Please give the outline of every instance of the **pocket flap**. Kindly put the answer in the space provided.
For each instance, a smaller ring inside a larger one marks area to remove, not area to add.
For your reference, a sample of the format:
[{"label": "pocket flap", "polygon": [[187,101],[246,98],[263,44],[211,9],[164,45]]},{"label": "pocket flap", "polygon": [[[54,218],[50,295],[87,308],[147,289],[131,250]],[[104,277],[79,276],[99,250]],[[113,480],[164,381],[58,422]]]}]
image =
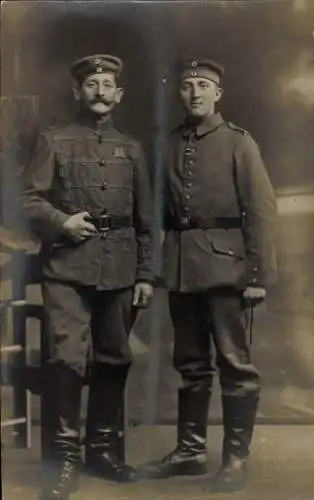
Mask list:
[{"label": "pocket flap", "polygon": [[64,155],[59,153],[57,155],[57,172],[59,177],[64,178],[68,177],[69,176],[70,162],[68,158]]},{"label": "pocket flap", "polygon": [[237,233],[231,234],[211,235],[211,245],[214,252],[232,257],[236,257],[243,258],[245,257],[245,253],[244,246],[241,233]]}]

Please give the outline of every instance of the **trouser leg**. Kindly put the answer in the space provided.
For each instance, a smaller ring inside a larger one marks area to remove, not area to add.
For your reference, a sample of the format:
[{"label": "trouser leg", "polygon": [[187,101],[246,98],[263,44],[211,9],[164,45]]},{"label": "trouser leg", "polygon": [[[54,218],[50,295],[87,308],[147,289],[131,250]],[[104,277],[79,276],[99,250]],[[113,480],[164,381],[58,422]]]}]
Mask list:
[{"label": "trouser leg", "polygon": [[71,492],[77,490],[80,465],[80,440],[79,423],[81,395],[89,333],[90,312],[82,291],[65,284],[54,282],[43,282],[43,295],[47,324],[46,334],[49,338],[49,357],[46,364],[45,375],[45,400],[49,398],[51,414],[49,429],[52,449],[42,493],[42,500],[66,500]]},{"label": "trouser leg", "polygon": [[235,490],[243,487],[247,478],[247,460],[249,456],[252,437],[259,398],[260,388],[259,376],[258,372],[251,362],[246,330],[242,296],[240,291],[229,289],[211,290],[204,298],[203,306],[208,312],[208,320],[213,324],[213,337],[217,353],[217,364],[219,371],[222,395],[223,425],[224,429],[222,466],[214,482],[215,490]]},{"label": "trouser leg", "polygon": [[199,297],[195,294],[188,294],[172,293],[170,297],[170,310],[175,332],[174,359],[174,365],[181,375],[184,386],[178,390],[178,398],[177,445],[174,451],[167,455],[161,460],[148,463],[141,467],[141,472],[145,477],[156,478],[162,478],[182,474],[203,474],[207,472],[207,448],[206,444],[208,411],[211,393],[212,381],[214,371],[211,364],[210,339],[210,333],[202,318],[199,308]]}]

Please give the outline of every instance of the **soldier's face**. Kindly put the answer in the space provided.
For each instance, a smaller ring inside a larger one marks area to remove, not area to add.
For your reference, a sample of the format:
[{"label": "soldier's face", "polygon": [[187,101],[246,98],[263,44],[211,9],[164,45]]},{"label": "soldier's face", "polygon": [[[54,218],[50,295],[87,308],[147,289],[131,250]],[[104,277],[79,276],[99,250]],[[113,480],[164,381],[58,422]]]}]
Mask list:
[{"label": "soldier's face", "polygon": [[180,87],[180,95],[182,103],[186,112],[189,116],[202,118],[213,113],[215,109],[215,105],[221,97],[222,93],[222,89],[214,82],[206,78],[196,77],[190,77],[182,80]]},{"label": "soldier's face", "polygon": [[115,105],[119,103],[123,96],[123,89],[117,86],[116,80],[114,74],[110,73],[96,73],[91,75],[90,75],[84,80],[80,86],[78,85],[74,85],[74,95],[77,100],[80,100],[83,106],[97,115],[104,116],[111,112]]}]

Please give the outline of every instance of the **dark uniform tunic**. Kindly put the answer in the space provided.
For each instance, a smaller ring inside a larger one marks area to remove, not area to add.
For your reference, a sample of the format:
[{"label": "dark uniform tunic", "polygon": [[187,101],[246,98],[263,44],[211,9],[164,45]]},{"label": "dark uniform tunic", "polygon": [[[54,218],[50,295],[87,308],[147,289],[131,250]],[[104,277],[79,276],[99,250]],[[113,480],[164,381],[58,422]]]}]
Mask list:
[{"label": "dark uniform tunic", "polygon": [[164,242],[162,276],[170,292],[170,312],[174,323],[176,336],[174,359],[175,365],[187,383],[206,378],[210,379],[213,372],[211,360],[209,333],[212,333],[217,352],[217,361],[224,391],[233,393],[239,390],[241,394],[258,389],[258,373],[250,363],[244,322],[242,290],[249,286],[265,286],[276,281],[276,265],[274,247],[274,225],[276,218],[276,200],[257,145],[247,132],[223,120],[218,112],[195,127],[185,123],[171,134],[165,175],[164,210],[165,238]]},{"label": "dark uniform tunic", "polygon": [[[27,186],[24,205],[26,214],[31,224],[42,240],[41,257],[43,276],[43,295],[49,320],[52,357],[70,364],[79,371],[83,371],[88,347],[91,312],[95,313],[98,319],[94,343],[95,357],[100,361],[118,363],[130,363],[131,355],[127,342],[127,336],[132,320],[132,288],[136,281],[152,281],[152,216],[151,193],[148,173],[140,144],[118,131],[109,120],[99,125],[84,114],[77,116],[76,121],[63,127],[53,129],[40,135],[32,156],[27,175]],[[97,217],[104,212],[118,223],[108,231],[99,233],[82,243],[74,243],[64,232],[62,226],[69,215],[85,211]],[[101,299],[94,297],[97,290],[101,295]]]}]

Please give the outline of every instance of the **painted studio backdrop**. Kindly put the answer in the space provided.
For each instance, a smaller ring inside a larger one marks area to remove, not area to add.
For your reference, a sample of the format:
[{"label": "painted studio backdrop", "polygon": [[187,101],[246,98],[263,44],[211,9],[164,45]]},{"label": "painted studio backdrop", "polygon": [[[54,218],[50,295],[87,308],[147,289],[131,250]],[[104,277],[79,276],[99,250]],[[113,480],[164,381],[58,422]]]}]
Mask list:
[{"label": "painted studio backdrop", "polygon": [[[9,234],[20,240],[27,238],[18,204],[20,186],[19,179],[25,165],[30,145],[38,129],[69,120],[76,110],[71,95],[71,81],[68,70],[73,59],[95,53],[114,53],[125,61],[123,82],[127,94],[115,114],[117,125],[143,142],[153,180],[157,185],[161,154],[167,134],[183,116],[174,89],[175,61],[181,57],[209,56],[221,62],[226,68],[225,91],[220,110],[225,118],[248,130],[260,145],[263,157],[278,197],[279,223],[277,243],[279,274],[278,285],[270,292],[266,303],[256,309],[253,336],[253,356],[262,375],[264,387],[259,415],[260,421],[314,420],[313,388],[314,384],[314,132],[314,4],[311,0],[263,1],[229,1],[136,3],[127,2],[34,2],[22,1],[8,2],[3,10],[2,45],[1,150],[1,176],[2,234]],[[172,333],[165,293],[160,289],[157,293],[151,310],[140,315],[131,338],[135,358],[128,393],[128,410],[130,418],[148,421],[174,421],[176,413],[176,390],[179,380],[171,365]],[[220,418],[217,392],[210,419]],[[30,297],[40,301],[38,289],[29,290]],[[37,341],[35,337],[31,358],[36,362]],[[9,290],[9,277],[3,281],[3,290]]]}]

